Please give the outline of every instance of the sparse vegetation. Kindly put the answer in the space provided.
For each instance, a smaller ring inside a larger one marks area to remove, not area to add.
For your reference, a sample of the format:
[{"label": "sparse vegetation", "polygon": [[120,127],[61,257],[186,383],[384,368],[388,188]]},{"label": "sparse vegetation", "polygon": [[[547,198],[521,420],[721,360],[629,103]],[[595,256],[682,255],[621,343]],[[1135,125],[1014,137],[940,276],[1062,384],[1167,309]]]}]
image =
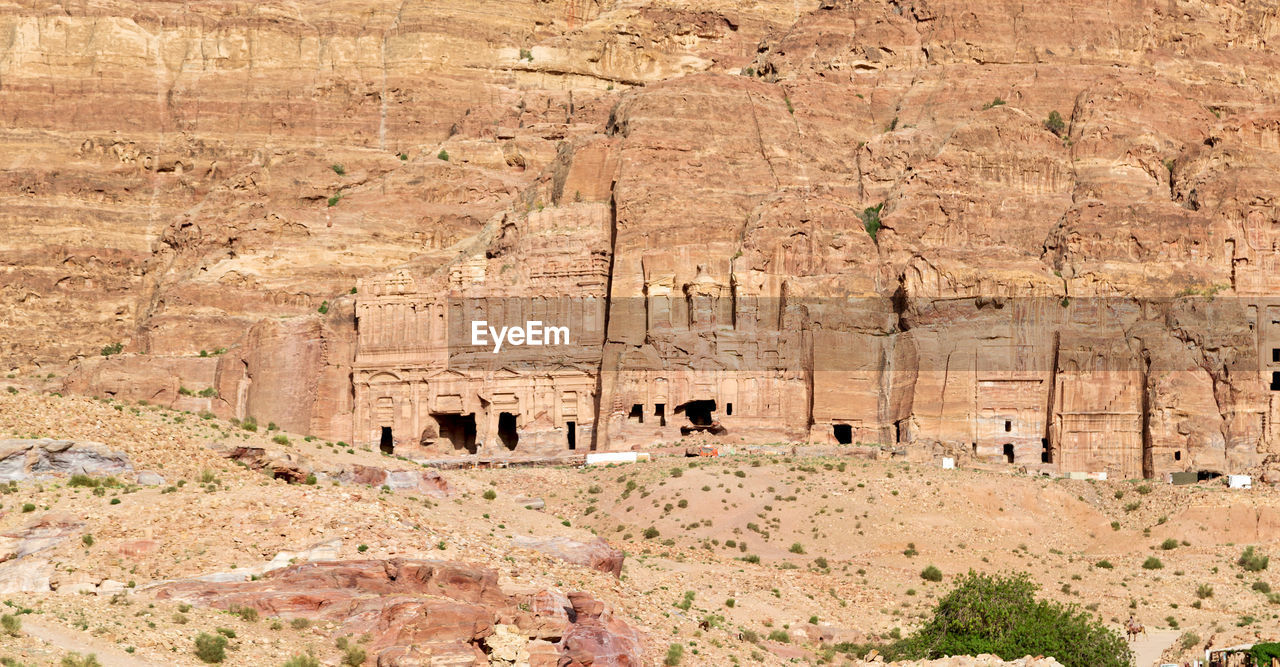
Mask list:
[{"label": "sparse vegetation", "polygon": [[955,588],[939,601],[930,620],[915,634],[892,643],[878,646],[846,644],[837,645],[836,650],[847,653],[862,654],[875,647],[889,660],[936,658],[953,655],[974,655],[989,653],[1011,660],[1030,654],[1052,656],[1066,667],[1126,667],[1131,663],[1132,654],[1125,640],[1087,612],[1055,602],[1035,599],[1036,586],[1026,574],[1005,576],[971,572],[961,577]]},{"label": "sparse vegetation", "polygon": [[202,632],[195,639],[195,654],[202,662],[213,664],[224,662],[226,656],[225,651],[228,641],[226,637],[219,634],[210,634]]},{"label": "sparse vegetation", "polygon": [[672,643],[669,647],[663,662],[666,667],[674,667],[680,665],[684,652],[684,644]]},{"label": "sparse vegetation", "polygon": [[1153,556],[1147,558],[1142,564],[1143,569],[1151,570],[1162,569],[1164,566],[1161,560]]},{"label": "sparse vegetation", "polygon": [[1066,129],[1066,125],[1064,120],[1057,110],[1050,112],[1044,124],[1045,128],[1054,134],[1060,137],[1064,135]]},{"label": "sparse vegetation", "polygon": [[109,344],[101,348],[101,356],[108,357],[121,353],[123,349],[123,344],[119,342],[114,342],[116,343]]},{"label": "sparse vegetation", "polygon": [[884,205],[883,201],[882,203],[864,209],[861,214],[861,218],[865,229],[874,242],[877,241],[878,232],[881,227],[881,220],[880,215]]},{"label": "sparse vegetation", "polygon": [[940,582],[943,577],[941,570],[933,565],[928,565],[921,573],[921,578],[927,581],[936,582]]},{"label": "sparse vegetation", "polygon": [[1269,556],[1264,555],[1256,551],[1254,546],[1247,546],[1237,560],[1237,564],[1248,572],[1258,572],[1267,569],[1269,562]]}]

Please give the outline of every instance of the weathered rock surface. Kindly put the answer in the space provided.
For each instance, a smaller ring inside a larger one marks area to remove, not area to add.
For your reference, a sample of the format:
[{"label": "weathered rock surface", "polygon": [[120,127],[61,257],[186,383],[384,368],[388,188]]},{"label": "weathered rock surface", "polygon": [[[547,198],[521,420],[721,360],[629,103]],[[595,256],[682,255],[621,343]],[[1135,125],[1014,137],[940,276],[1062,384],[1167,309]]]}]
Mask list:
[{"label": "weathered rock surface", "polygon": [[[502,592],[494,570],[453,562],[395,559],[301,564],[270,572],[257,581],[239,583],[175,582],[155,588],[156,597],[222,608],[251,607],[266,615],[333,622],[339,634],[370,634],[371,640],[366,646],[372,663],[380,665],[443,664],[489,665],[485,649],[498,649],[512,663],[531,648],[529,640],[555,638],[559,665],[638,667],[643,650],[639,634],[622,620],[613,617],[603,604],[584,593],[570,593],[567,598],[555,592],[519,597]],[[548,615],[562,620],[548,622]]]},{"label": "weathered rock surface", "polygon": [[47,558],[42,558],[40,554],[55,547],[79,532],[84,526],[83,522],[67,515],[46,514],[20,529],[0,534],[0,593],[33,592],[49,591],[53,569]]},{"label": "weathered rock surface", "polygon": [[362,465],[355,465],[341,471],[337,476],[341,481],[379,487],[386,486],[394,490],[408,490],[439,498],[451,496],[451,489],[446,479],[438,471],[427,469],[416,469],[394,470]]},{"label": "weathered rock surface", "polygon": [[555,558],[620,577],[625,554],[620,550],[612,547],[601,537],[588,542],[583,542],[560,536],[544,538],[529,536],[515,536],[512,540],[513,546],[535,550]]},{"label": "weathered rock surface", "polygon": [[94,476],[118,475],[133,471],[129,457],[123,452],[112,450],[102,443],[86,441],[43,439],[9,439],[0,441],[0,481],[20,481],[57,475],[64,476],[83,474]]},{"label": "weathered rock surface", "polygon": [[304,483],[312,472],[310,461],[303,455],[290,452],[283,452],[260,447],[227,445],[223,443],[212,443],[209,447],[229,459],[239,462],[252,469],[266,471],[274,478],[286,480],[290,483]]},{"label": "weathered rock surface", "polygon": [[[76,364],[66,389],[277,422],[288,430],[368,445],[383,440],[414,456],[506,456],[639,447],[682,437],[863,442],[951,451],[1045,469],[1137,477],[1184,470],[1245,471],[1277,448],[1280,331],[1270,298],[1279,288],[1274,171],[1280,159],[1272,6],[1074,1],[1028,7],[1007,1],[610,3],[516,0],[486,12],[463,0],[346,6],[240,0],[192,7],[155,1],[46,8],[22,2],[0,8],[7,162],[1,169],[0,362],[28,374]],[[583,337],[551,357],[456,369],[444,351],[454,315],[445,297],[529,297],[510,313],[568,320]],[[577,306],[543,307],[561,297],[581,297]]]}]

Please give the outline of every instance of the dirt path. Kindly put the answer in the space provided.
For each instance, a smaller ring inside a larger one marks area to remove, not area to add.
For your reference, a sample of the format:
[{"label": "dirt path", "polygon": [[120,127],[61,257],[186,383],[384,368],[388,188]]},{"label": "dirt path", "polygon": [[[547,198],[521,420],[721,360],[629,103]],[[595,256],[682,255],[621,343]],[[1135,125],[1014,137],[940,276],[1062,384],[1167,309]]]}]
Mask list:
[{"label": "dirt path", "polygon": [[1157,667],[1160,663],[1160,657],[1164,650],[1173,644],[1182,633],[1176,630],[1149,630],[1145,638],[1141,638],[1129,644],[1134,654],[1136,667]]},{"label": "dirt path", "polygon": [[22,629],[23,633],[65,650],[77,652],[83,655],[94,654],[103,667],[162,667],[157,664],[129,654],[114,645],[103,641],[89,634],[28,616],[22,616]]}]

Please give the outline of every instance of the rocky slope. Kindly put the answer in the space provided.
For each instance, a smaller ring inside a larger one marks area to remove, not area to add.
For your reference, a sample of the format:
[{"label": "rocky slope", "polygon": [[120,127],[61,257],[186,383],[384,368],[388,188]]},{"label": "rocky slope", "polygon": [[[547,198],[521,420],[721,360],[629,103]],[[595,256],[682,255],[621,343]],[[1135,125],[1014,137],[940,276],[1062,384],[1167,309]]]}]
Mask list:
[{"label": "rocky slope", "polygon": [[[129,654],[149,665],[198,665],[193,640],[202,633],[230,632],[226,664],[277,667],[291,656],[309,653],[333,665],[355,646],[370,663],[411,657],[410,645],[468,664],[506,665],[592,658],[596,664],[659,664],[672,643],[684,645],[685,664],[793,664],[792,659],[858,664],[838,644],[882,639],[917,628],[962,572],[1027,571],[1047,598],[1078,604],[1114,629],[1132,614],[1163,635],[1176,628],[1178,663],[1207,646],[1221,647],[1276,637],[1272,568],[1247,572],[1237,562],[1246,544],[1269,556],[1280,542],[1280,506],[1274,493],[1231,490],[1218,483],[1180,487],[1133,482],[1051,479],[984,470],[945,470],[860,447],[861,454],[751,449],[711,461],[666,457],[628,467],[444,470],[448,496],[342,479],[343,468],[411,468],[390,456],[287,434],[287,445],[223,422],[150,406],[0,393],[0,434],[22,436],[46,434],[100,442],[165,480],[156,486],[141,482],[141,473],[92,474],[93,485],[57,470],[0,485],[0,582],[5,614],[17,614],[26,629],[0,636],[0,657],[34,665],[55,664],[70,651]],[[312,462],[317,484],[294,483],[267,467],[256,471],[204,445],[213,442],[237,443]],[[573,556],[601,553],[599,539],[626,556],[606,562]],[[937,583],[921,576],[928,565],[943,572]]]}]

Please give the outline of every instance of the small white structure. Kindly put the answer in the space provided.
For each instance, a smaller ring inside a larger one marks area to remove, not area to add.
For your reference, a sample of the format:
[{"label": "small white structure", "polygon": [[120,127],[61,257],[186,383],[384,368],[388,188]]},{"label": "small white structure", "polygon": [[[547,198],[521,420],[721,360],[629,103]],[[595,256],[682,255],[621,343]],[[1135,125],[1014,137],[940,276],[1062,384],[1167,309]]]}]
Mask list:
[{"label": "small white structure", "polygon": [[950,457],[944,457],[941,464],[943,469],[955,469],[955,459]]},{"label": "small white structure", "polygon": [[1252,481],[1251,476],[1245,475],[1228,475],[1227,479],[1229,488],[1251,489],[1252,485]]},{"label": "small white structure", "polygon": [[598,452],[587,454],[585,460],[586,466],[594,466],[627,463],[634,463],[638,460],[638,456],[637,452]]}]

